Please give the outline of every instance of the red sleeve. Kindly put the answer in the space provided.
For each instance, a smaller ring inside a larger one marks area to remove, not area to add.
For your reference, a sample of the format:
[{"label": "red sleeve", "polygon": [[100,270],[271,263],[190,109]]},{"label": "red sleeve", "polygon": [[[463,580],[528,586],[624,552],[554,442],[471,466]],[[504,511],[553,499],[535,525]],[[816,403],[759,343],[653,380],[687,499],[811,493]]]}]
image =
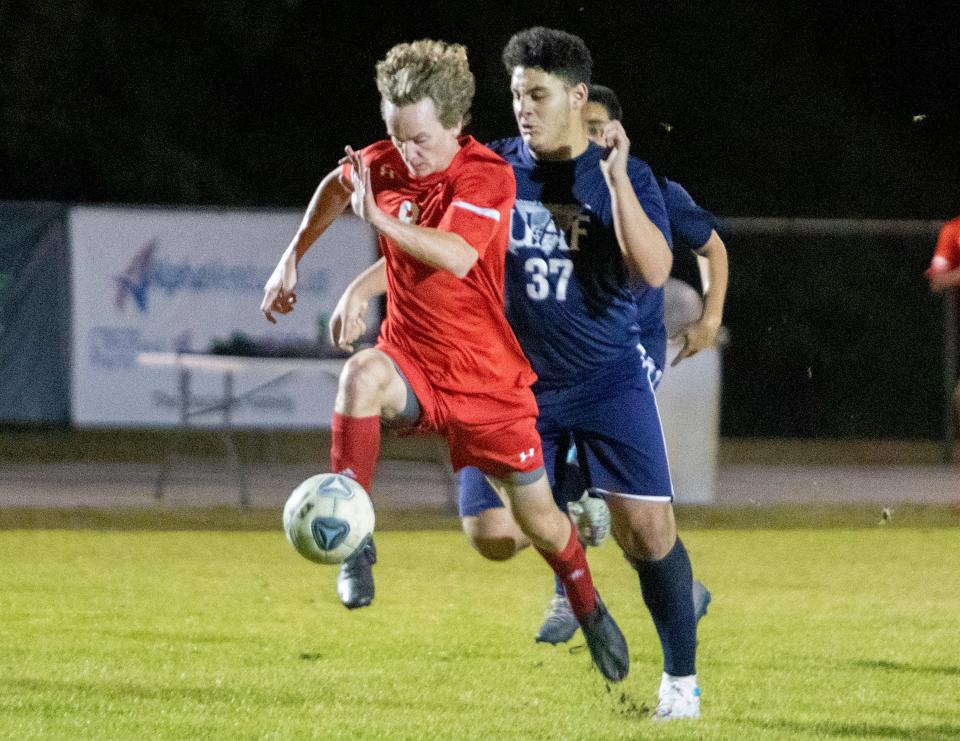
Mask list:
[{"label": "red sleeve", "polygon": [[[371,167],[373,162],[378,156],[383,155],[385,151],[390,151],[384,145],[385,141],[380,141],[369,145],[358,151],[362,160],[368,167]],[[341,166],[341,171],[343,178],[349,181],[352,173],[352,167],[348,161]],[[387,143],[392,149],[392,144]]]},{"label": "red sleeve", "polygon": [[930,266],[925,274],[929,276],[931,274],[950,271],[960,266],[960,217],[947,222],[941,230]]},{"label": "red sleeve", "polygon": [[451,201],[437,228],[460,235],[482,258],[488,245],[509,222],[510,212],[515,200],[516,184],[512,169],[507,165],[490,161],[471,164],[454,181]]}]

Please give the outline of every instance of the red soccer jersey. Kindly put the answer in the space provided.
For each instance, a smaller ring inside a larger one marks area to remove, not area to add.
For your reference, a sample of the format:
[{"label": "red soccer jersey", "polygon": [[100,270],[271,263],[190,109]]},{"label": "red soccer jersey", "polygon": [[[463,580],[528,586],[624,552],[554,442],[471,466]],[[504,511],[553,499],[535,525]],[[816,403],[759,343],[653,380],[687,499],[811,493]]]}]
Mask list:
[{"label": "red soccer jersey", "polygon": [[369,146],[360,153],[371,172],[371,184],[378,207],[388,214],[414,224],[458,234],[478,252],[478,260],[463,279],[419,261],[384,236],[379,237],[380,249],[385,258],[388,285],[386,318],[380,328],[381,341],[397,347],[418,362],[429,381],[439,389],[459,393],[488,393],[531,385],[536,377],[504,315],[504,278],[505,256],[516,187],[512,168],[503,159],[468,135],[460,139],[461,148],[445,171],[413,180],[394,145],[388,139]]},{"label": "red soccer jersey", "polygon": [[960,215],[945,224],[940,232],[935,250],[930,266],[924,274],[928,276],[932,274],[950,271],[960,266]]}]

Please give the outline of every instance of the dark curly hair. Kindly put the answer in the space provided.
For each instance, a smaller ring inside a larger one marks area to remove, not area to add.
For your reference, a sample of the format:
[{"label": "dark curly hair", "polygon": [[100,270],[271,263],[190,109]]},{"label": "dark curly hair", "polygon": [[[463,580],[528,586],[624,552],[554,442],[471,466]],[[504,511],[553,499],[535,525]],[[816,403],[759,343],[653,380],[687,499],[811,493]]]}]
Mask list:
[{"label": "dark curly hair", "polygon": [[589,84],[593,62],[592,57],[584,41],[579,37],[564,31],[538,26],[523,30],[513,35],[504,48],[501,58],[509,75],[517,67],[537,68],[561,78],[569,85],[575,85],[580,83]]},{"label": "dark curly hair", "polygon": [[597,84],[591,84],[589,87],[588,102],[594,102],[603,106],[606,110],[611,120],[622,121],[622,107],[616,94],[611,88]]}]

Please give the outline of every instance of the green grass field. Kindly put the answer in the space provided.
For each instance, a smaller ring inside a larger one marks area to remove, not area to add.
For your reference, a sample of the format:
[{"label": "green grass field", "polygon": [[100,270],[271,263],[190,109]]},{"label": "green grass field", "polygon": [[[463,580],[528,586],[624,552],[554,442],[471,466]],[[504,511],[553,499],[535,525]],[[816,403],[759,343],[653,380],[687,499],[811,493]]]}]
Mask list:
[{"label": "green grass field", "polygon": [[684,536],[698,576],[712,588],[715,600],[701,625],[699,664],[704,719],[655,728],[647,717],[660,676],[659,648],[634,578],[612,543],[590,552],[598,585],[631,644],[632,671],[625,683],[609,688],[593,669],[578,634],[568,649],[536,646],[531,639],[551,588],[545,565],[530,551],[508,564],[485,563],[452,530],[380,532],[377,600],[372,608],[349,614],[335,599],[334,570],[302,561],[277,531],[5,530],[0,535],[0,735],[10,739],[249,739],[350,738],[395,739],[841,738],[960,738],[960,531],[956,526],[907,527],[892,525],[857,529],[688,529]]}]

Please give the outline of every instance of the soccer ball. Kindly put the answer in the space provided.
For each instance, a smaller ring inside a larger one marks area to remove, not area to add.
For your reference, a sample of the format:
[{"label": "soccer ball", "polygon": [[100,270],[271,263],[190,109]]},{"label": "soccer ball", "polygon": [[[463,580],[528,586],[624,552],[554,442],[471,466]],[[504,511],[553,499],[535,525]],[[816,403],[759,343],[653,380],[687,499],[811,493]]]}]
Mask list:
[{"label": "soccer ball", "polygon": [[375,516],[370,498],[361,486],[351,478],[337,474],[325,473],[310,477],[294,489],[284,507],[283,526],[287,538],[297,552],[310,561],[328,564],[340,563],[352,555],[374,528]]}]

